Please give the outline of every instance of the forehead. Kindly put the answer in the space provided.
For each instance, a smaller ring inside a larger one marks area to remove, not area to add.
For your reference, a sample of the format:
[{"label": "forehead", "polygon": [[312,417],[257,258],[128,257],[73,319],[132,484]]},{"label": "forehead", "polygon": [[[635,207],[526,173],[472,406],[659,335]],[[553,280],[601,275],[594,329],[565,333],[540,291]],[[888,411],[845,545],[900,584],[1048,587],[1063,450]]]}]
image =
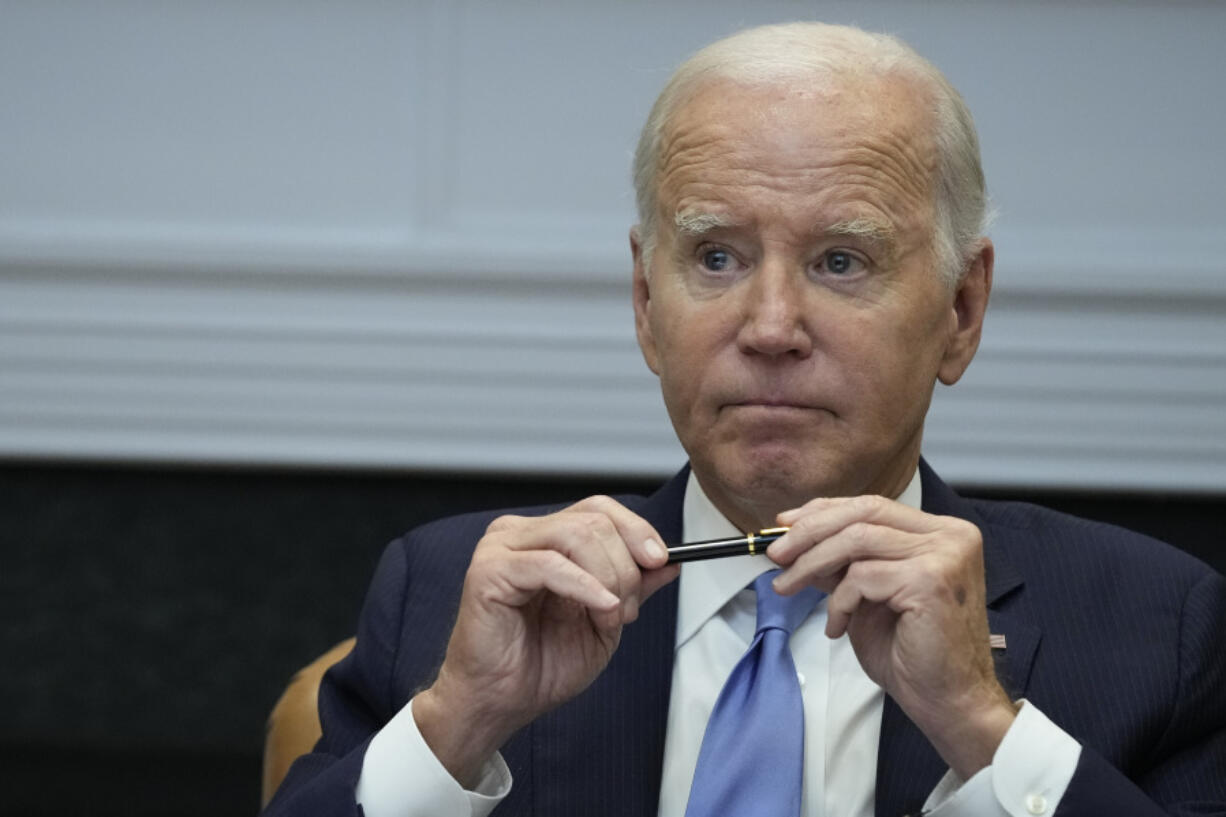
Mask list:
[{"label": "forehead", "polygon": [[773,218],[808,225],[868,218],[899,232],[927,229],[932,219],[932,187],[936,162],[924,92],[913,82],[899,78],[871,78],[810,87],[796,84],[747,86],[726,81],[711,82],[699,89],[675,112],[662,136],[658,182],[658,202],[667,223],[681,213],[709,213],[729,222],[759,222]]}]

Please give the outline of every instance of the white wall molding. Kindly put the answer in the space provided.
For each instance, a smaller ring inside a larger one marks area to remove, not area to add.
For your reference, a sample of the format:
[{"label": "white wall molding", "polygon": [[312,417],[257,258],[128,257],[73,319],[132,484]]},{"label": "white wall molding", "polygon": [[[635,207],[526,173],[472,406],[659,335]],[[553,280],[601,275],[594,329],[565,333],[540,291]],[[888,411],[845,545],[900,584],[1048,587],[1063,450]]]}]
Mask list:
[{"label": "white wall molding", "polygon": [[[556,223],[554,232],[439,231],[428,237],[376,231],[289,230],[275,225],[249,224],[241,230],[185,225],[162,227],[132,223],[120,225],[76,222],[0,223],[0,270],[11,276],[35,270],[54,270],[75,276],[149,274],[168,277],[286,275],[314,285],[321,280],[349,281],[356,277],[397,279],[457,275],[516,283],[624,284],[629,274],[628,222],[613,226],[577,219]],[[994,291],[998,296],[1054,299],[1061,295],[1106,301],[1129,298],[1226,298],[1226,234],[1216,229],[1150,232],[1143,241],[1123,230],[1086,230],[1072,234],[1054,229],[1014,227],[992,233],[997,247],[997,269]]]}]

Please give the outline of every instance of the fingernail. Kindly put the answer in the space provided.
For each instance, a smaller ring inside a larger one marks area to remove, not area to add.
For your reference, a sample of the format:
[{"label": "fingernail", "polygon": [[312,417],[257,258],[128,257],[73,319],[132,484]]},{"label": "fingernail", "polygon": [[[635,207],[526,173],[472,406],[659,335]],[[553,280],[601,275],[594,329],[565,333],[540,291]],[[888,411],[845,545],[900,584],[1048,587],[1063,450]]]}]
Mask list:
[{"label": "fingernail", "polygon": [[657,560],[663,559],[667,557],[667,552],[663,545],[654,538],[650,538],[645,541],[644,547],[650,557]]}]

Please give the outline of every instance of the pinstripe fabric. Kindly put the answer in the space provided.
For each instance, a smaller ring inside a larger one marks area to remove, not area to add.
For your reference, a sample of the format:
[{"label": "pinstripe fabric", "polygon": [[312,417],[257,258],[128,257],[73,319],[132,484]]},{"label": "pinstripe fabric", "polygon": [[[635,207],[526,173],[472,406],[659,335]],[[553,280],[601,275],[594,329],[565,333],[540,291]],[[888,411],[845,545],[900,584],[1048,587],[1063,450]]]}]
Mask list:
[{"label": "pinstripe fabric", "polygon": [[[996,652],[998,670],[1011,693],[1026,697],[1084,745],[1079,766],[1056,817],[1120,815],[1226,815],[1226,580],[1189,556],[1140,535],[1022,504],[969,501],[955,495],[921,462],[925,511],[967,518],[983,531],[991,632],[1006,635],[1007,650]],[[440,663],[472,547],[496,512],[434,522],[391,544],[382,559],[364,607],[355,652],[326,676],[319,700],[325,733],[315,753],[297,762],[267,813],[312,815],[357,814],[352,796],[369,736],[429,680]],[[516,784],[495,815],[653,815],[658,797],[676,621],[675,584],[656,593],[630,628],[608,668],[585,693],[517,733],[503,750]],[[887,697],[883,717],[877,773],[877,816],[891,817],[917,811],[946,768],[924,737]],[[669,540],[678,538],[685,471],[649,499],[625,499]]]}]

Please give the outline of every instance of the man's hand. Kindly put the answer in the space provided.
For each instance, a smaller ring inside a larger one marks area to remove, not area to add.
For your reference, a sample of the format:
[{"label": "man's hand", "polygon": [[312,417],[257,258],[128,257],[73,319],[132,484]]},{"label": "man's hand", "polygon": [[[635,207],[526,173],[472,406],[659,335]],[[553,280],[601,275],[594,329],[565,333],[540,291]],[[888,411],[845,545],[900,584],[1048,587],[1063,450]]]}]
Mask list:
[{"label": "man's hand", "polygon": [[641,602],[679,574],[678,566],[665,566],[667,555],[658,533],[646,521],[608,497],[592,497],[550,516],[535,518],[505,516],[494,520],[477,546],[465,580],[459,612],[437,681],[414,699],[413,712],[424,739],[451,774],[464,786],[471,787],[482,765],[516,729],[583,691],[605,667],[619,644],[622,626],[636,619]]},{"label": "man's hand", "polygon": [[952,769],[964,780],[989,763],[1017,710],[997,680],[989,647],[981,534],[975,526],[961,519],[934,516],[881,497],[818,499],[779,515],[778,524],[790,526],[789,532],[770,546],[766,554],[785,569],[775,581],[777,591],[790,594],[810,584],[829,592],[827,635],[835,639],[846,632],[865,672],[889,694],[925,734]]}]

